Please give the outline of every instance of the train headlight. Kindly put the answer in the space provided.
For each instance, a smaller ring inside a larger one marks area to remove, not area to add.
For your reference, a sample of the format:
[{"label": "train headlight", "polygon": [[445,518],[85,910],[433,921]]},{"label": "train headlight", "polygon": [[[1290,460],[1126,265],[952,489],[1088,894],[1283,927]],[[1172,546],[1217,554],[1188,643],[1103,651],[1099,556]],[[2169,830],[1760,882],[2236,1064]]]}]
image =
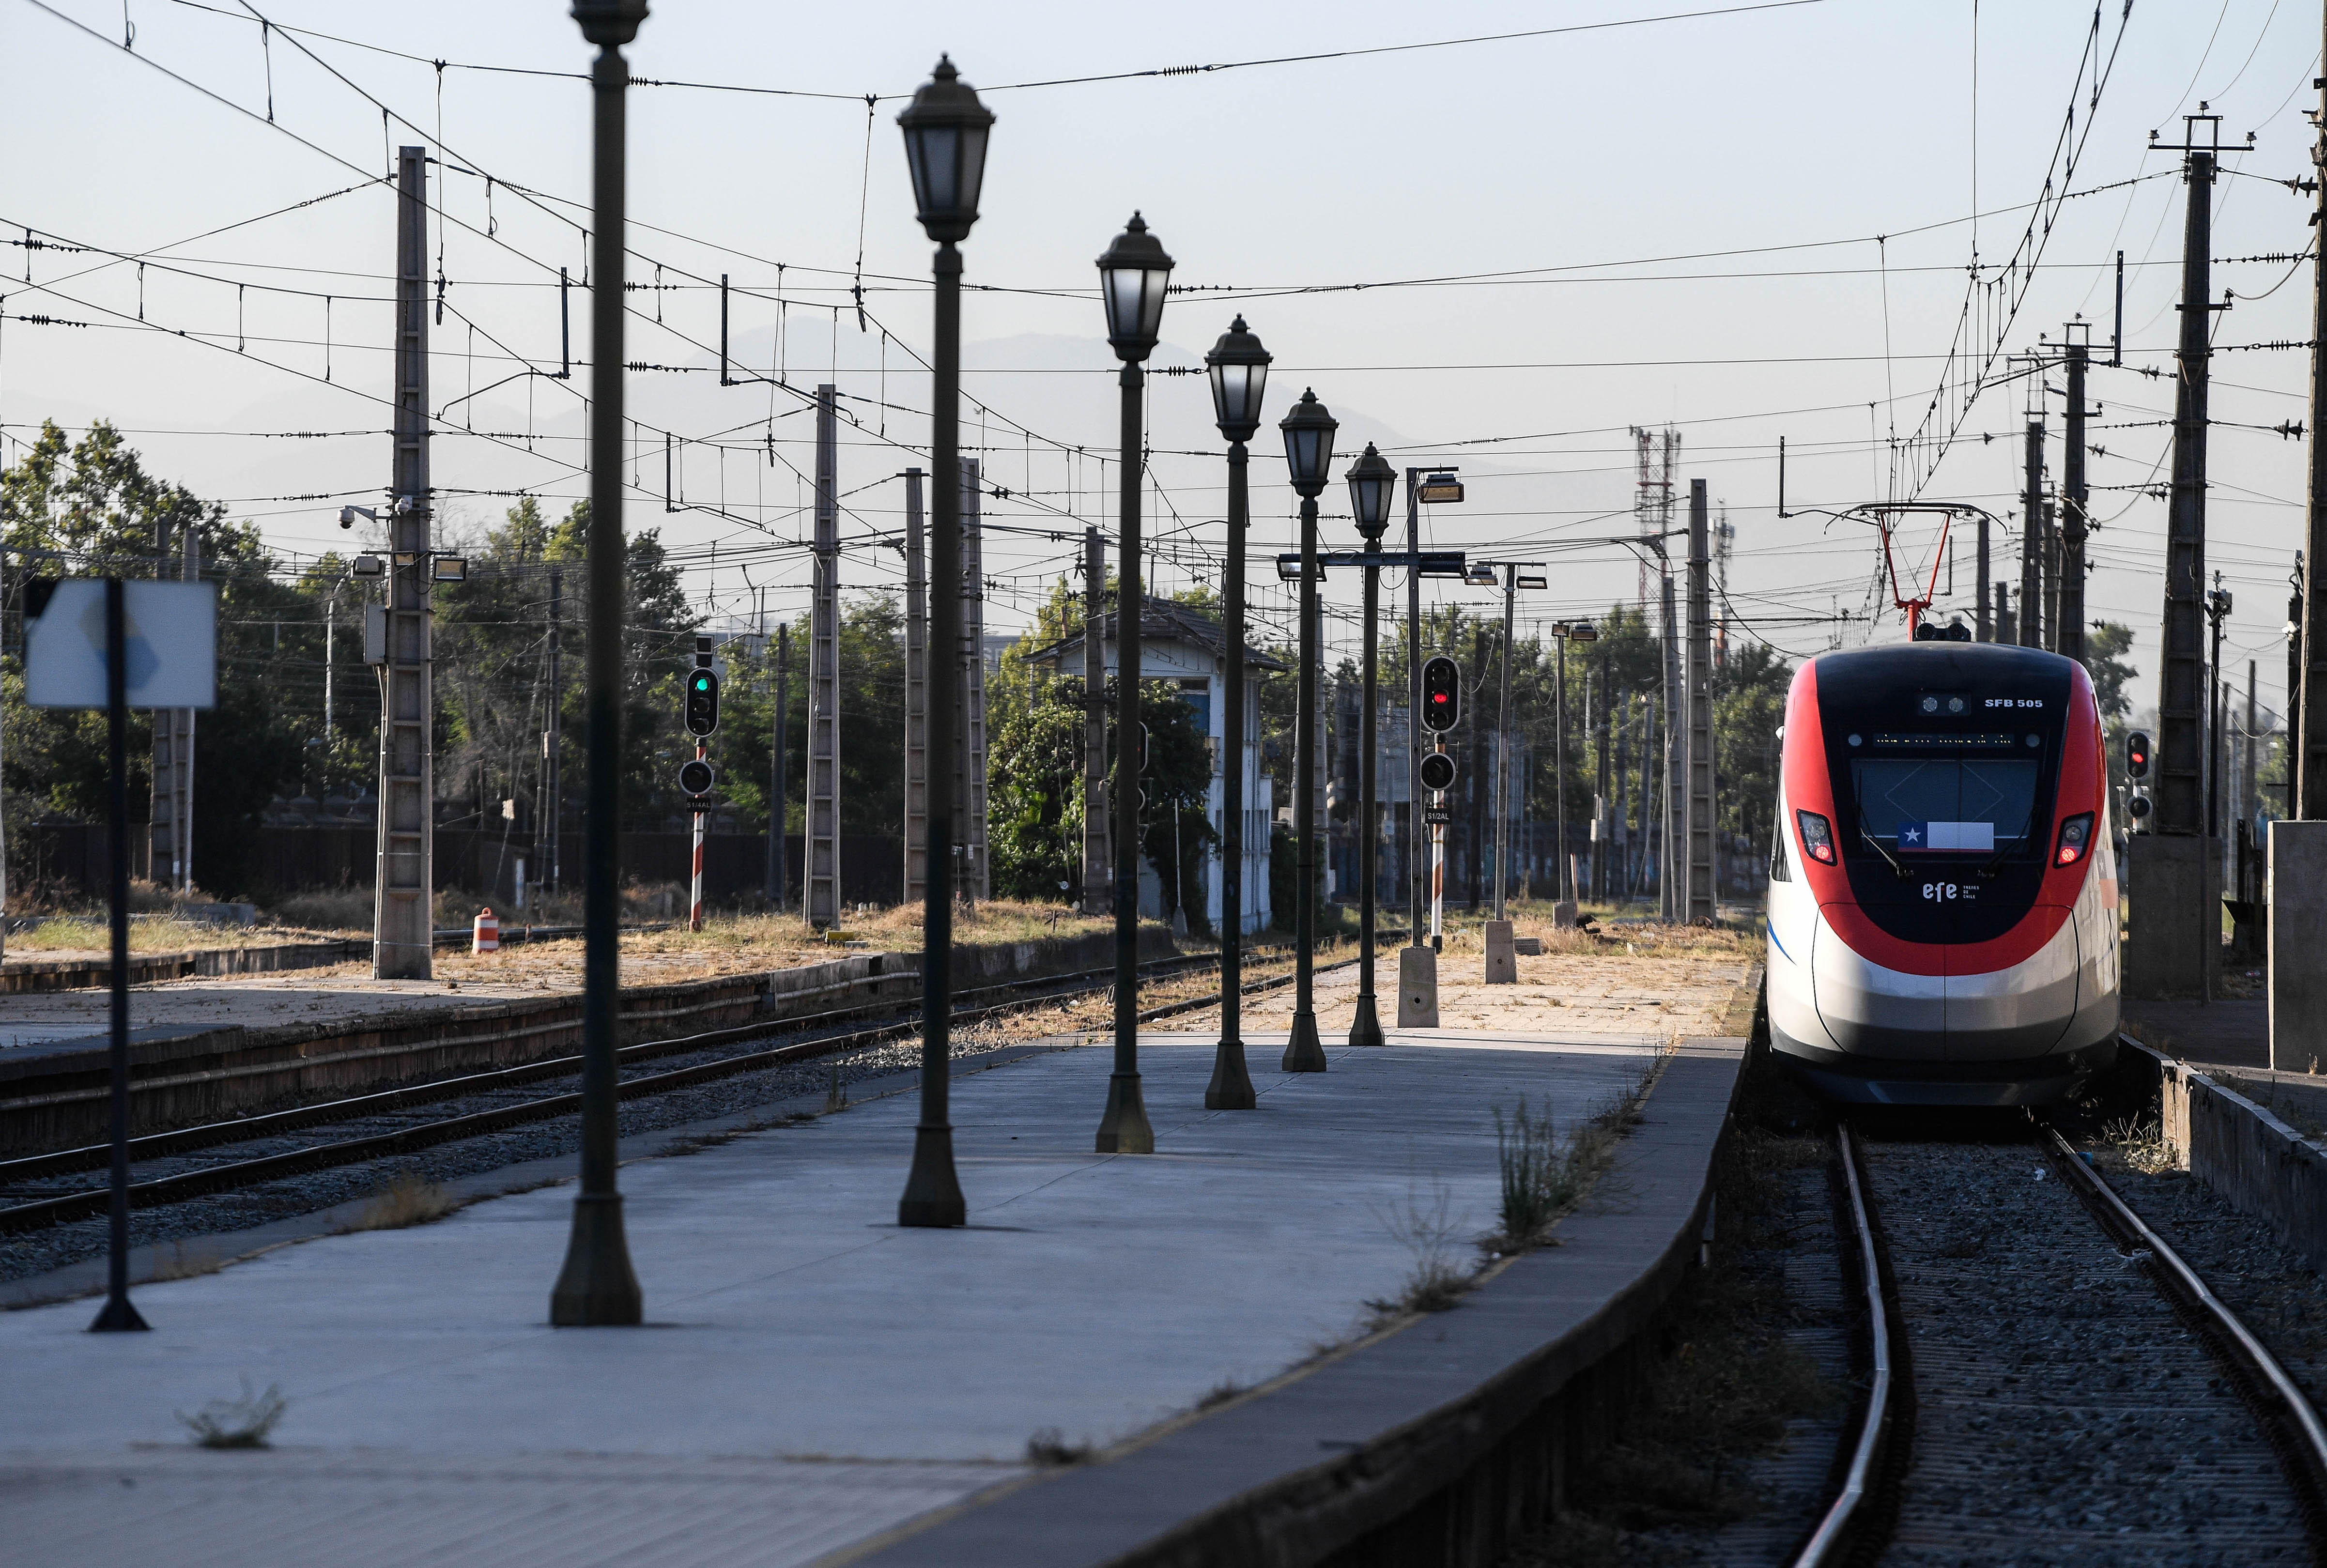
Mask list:
[{"label": "train headlight", "polygon": [[1805,851],[1810,858],[1825,864],[1835,865],[1836,859],[1836,849],[1830,826],[1827,818],[1818,814],[1806,810],[1798,810],[1797,815],[1799,830]]},{"label": "train headlight", "polygon": [[2068,818],[2060,828],[2054,857],[2054,865],[2064,867],[2079,863],[2089,852],[2095,819],[2093,813],[2083,813]]}]

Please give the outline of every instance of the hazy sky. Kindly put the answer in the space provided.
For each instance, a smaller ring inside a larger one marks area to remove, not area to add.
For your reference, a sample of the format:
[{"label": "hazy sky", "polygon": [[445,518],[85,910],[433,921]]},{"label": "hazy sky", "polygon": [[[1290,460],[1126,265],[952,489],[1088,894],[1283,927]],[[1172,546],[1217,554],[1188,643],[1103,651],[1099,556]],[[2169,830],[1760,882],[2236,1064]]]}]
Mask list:
[{"label": "hazy sky", "polygon": [[[1461,462],[1471,499],[1428,519],[1436,544],[1555,563],[1523,621],[1597,612],[1637,588],[1631,532],[1631,425],[1679,426],[1679,483],[1702,476],[1736,530],[1729,593],[1738,617],[1791,652],[1864,638],[1881,555],[1864,525],[1776,515],[1776,441],[1790,441],[1789,503],[1831,508],[1913,492],[2015,511],[2026,379],[1969,389],[2081,311],[2107,358],[2116,251],[2126,254],[2126,369],[2096,369],[2092,611],[2141,631],[2141,705],[2153,705],[2164,506],[2134,488],[2166,477],[2184,185],[2147,138],[2210,100],[2238,154],[2215,190],[2217,258],[2294,253],[2308,243],[2307,202],[2276,182],[2306,174],[2319,14],[2276,0],[2123,0],[2078,4],[1836,0],[1696,15],[1649,0],[1545,5],[782,5],[661,2],[631,52],[635,74],[670,83],[631,92],[632,280],[629,359],[690,369],[634,375],[636,526],[659,527],[715,613],[804,605],[808,389],[836,379],[854,416],[839,458],[848,589],[893,586],[903,468],[927,460],[928,247],[914,222],[894,114],[943,49],[997,113],[980,223],[967,244],[968,437],[1010,498],[986,501],[995,625],[1020,622],[1090,520],[1112,527],[1116,391],[1091,264],[1135,207],[1179,262],[1156,367],[1190,367],[1240,309],[1276,355],[1269,420],[1310,385],[1342,420],[1345,453],[1377,439],[1398,464]],[[378,181],[394,145],[430,145],[446,310],[434,340],[435,471],[447,534],[475,536],[522,488],[558,513],[582,490],[579,394],[559,369],[557,267],[581,274],[589,154],[587,51],[561,5],[416,0],[390,9],[261,0],[270,31],[238,0],[0,0],[0,376],[1,458],[44,419],[119,423],[157,469],[257,521],[288,559],[348,545],[335,513],[384,486],[393,197]],[[2238,595],[2227,659],[2257,658],[2266,704],[2283,688],[2285,579],[2301,538],[2301,443],[2229,425],[2214,434],[2208,561]],[[1164,588],[1219,578],[1223,472],[1201,376],[1151,380],[1155,485],[1147,511]],[[2216,266],[2221,345],[2310,337],[2308,276],[2276,261]],[[2215,417],[2255,427],[2305,419],[2303,353],[2218,355]],[[1270,556],[1294,541],[1274,430],[1257,442],[1254,578],[1263,614],[1282,613]],[[1546,35],[1062,86],[1055,79],[1368,50],[1556,27]],[[717,385],[718,276],[726,274],[739,387]],[[1354,542],[1339,483],[1326,496],[1328,545]],[[2041,266],[2004,274],[2040,213]],[[1904,452],[1942,383],[1935,433],[1956,439]],[[1957,544],[1954,605],[1969,609],[1969,537]],[[587,358],[586,296],[575,294],[575,358]]]}]

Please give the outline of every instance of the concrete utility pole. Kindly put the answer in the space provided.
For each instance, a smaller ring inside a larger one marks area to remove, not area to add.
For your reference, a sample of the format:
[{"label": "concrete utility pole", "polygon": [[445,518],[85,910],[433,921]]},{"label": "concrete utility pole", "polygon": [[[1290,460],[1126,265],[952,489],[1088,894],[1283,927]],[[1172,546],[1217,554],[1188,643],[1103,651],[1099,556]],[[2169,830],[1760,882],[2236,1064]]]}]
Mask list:
[{"label": "concrete utility pole", "polygon": [[1683,818],[1687,796],[1686,719],[1681,688],[1680,631],[1676,613],[1674,583],[1669,561],[1661,539],[1659,544],[1662,622],[1664,777],[1662,780],[1661,845],[1659,862],[1660,919],[1668,923],[1686,919],[1686,868],[1687,853]]},{"label": "concrete utility pole", "polygon": [[1989,520],[1984,512],[1977,518],[1977,576],[1975,625],[1976,640],[1983,642],[1994,641],[1995,634],[1990,608],[1991,577]]},{"label": "concrete utility pole", "polygon": [[[154,756],[150,879],[182,893],[192,887],[191,863],[194,753],[195,710],[172,709],[154,713]],[[182,532],[179,580],[190,582],[199,580],[200,540],[190,522]],[[164,524],[157,574],[168,574],[167,524]]]},{"label": "concrete utility pole", "polygon": [[1493,919],[1506,920],[1506,881],[1509,850],[1510,793],[1510,695],[1518,564],[1505,564],[1499,700],[1494,746],[1495,758],[1492,898]]},{"label": "concrete utility pole", "polygon": [[1111,817],[1107,800],[1107,733],[1105,699],[1105,562],[1103,538],[1098,527],[1087,527],[1084,544],[1084,573],[1086,583],[1086,616],[1084,638],[1085,709],[1083,812],[1083,913],[1101,917],[1112,910]]},{"label": "concrete utility pole", "polygon": [[904,736],[904,845],[903,902],[911,903],[923,899],[926,891],[928,745],[927,589],[921,470],[917,467],[906,470],[905,565],[906,568]]},{"label": "concrete utility pole", "polygon": [[543,805],[539,817],[548,836],[542,878],[553,891],[561,886],[560,826],[562,820],[561,769],[561,686],[562,568],[550,569],[550,604],[547,657],[548,689],[544,742]]},{"label": "concrete utility pole", "polygon": [[1687,843],[1686,903],[1680,913],[1686,921],[1715,919],[1717,901],[1715,808],[1714,715],[1706,481],[1691,480],[1687,568]]},{"label": "concrete utility pole", "polygon": [[975,904],[991,897],[987,847],[987,751],[981,519],[982,473],[979,460],[962,459],[959,474],[962,499],[961,579],[958,586],[962,604],[962,652],[956,802],[957,837],[964,862],[956,885],[962,899]]},{"label": "concrete utility pole", "polygon": [[1995,639],[1999,644],[2018,645],[2016,623],[2010,606],[2010,586],[2000,582],[1995,584]]},{"label": "concrete utility pole", "polygon": [[[2314,246],[2313,321],[2308,427],[2305,547],[2300,558],[2300,591],[2306,604],[2327,604],[2327,434],[2321,423],[2327,418],[2327,246],[2318,246],[2319,238],[2327,236],[2327,75],[2313,81],[2322,91],[2313,150],[2314,212],[2311,220]],[[2289,700],[2290,768],[2289,816],[2309,821],[2327,818],[2327,630],[2308,614],[2301,616],[2302,687]],[[2322,846],[2321,864],[2327,865],[2327,846]]]},{"label": "concrete utility pole", "polygon": [[2089,527],[2089,490],[2086,467],[2085,422],[2089,413],[2085,402],[2089,349],[2085,343],[2070,341],[2065,350],[2067,414],[2065,420],[2061,495],[2056,652],[2082,662],[2086,648],[2085,608],[2086,554]]},{"label": "concrete utility pole", "polygon": [[2018,593],[2018,645],[2028,648],[2043,648],[2043,596],[2042,563],[2043,551],[2042,492],[2045,431],[2042,417],[2030,419],[2025,433],[2022,510],[2021,579]]},{"label": "concrete utility pole", "polygon": [[[2210,310],[2210,196],[2215,176],[2219,116],[2184,116],[2187,197],[2172,481],[2166,544],[2158,729],[2149,833],[2138,836],[2130,865],[2131,941],[2125,971],[2128,994],[2205,996],[2220,946],[2216,858],[2208,844],[2206,722],[2210,677],[2206,651],[2205,535]],[[2201,147],[2193,134],[2198,124],[2208,124],[2215,136]]]},{"label": "concrete utility pole", "polygon": [[430,979],[433,972],[433,684],[430,598],[432,578],[427,344],[425,148],[406,145],[398,153],[395,380],[391,503],[387,518],[391,552],[387,577],[378,807],[374,977]]},{"label": "concrete utility pole", "polygon": [[1594,816],[1593,846],[1593,897],[1598,901],[1605,902],[1611,894],[1609,863],[1615,840],[1615,819],[1612,815],[1612,709],[1609,659],[1603,651],[1596,688],[1596,708],[1587,698],[1587,723],[1596,722]]},{"label": "concrete utility pole", "polygon": [[771,840],[771,903],[779,913],[787,909],[789,901],[788,835],[786,819],[788,813],[788,783],[786,772],[789,692],[789,625],[780,621],[777,635],[777,656],[774,711],[771,737],[770,835]]},{"label": "concrete utility pole", "polygon": [[803,914],[818,929],[836,925],[841,918],[840,856],[837,529],[836,509],[836,388],[829,383],[817,387],[814,554],[808,685],[808,747],[805,834]]}]

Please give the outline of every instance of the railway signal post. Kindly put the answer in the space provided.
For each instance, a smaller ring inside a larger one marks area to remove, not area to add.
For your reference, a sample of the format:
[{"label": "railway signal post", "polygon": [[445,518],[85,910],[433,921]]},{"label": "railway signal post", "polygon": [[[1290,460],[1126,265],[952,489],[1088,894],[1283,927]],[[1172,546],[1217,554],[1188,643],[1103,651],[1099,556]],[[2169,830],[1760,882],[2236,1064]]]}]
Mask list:
[{"label": "railway signal post", "polygon": [[707,740],[718,727],[720,680],[713,667],[712,638],[699,634],[696,639],[696,667],[689,676],[684,708],[685,728],[696,738],[696,757],[680,770],[680,788],[688,796],[692,823],[691,889],[689,930],[701,931],[704,922],[704,877],[706,816],[713,807],[709,798],[715,778],[707,759]]}]

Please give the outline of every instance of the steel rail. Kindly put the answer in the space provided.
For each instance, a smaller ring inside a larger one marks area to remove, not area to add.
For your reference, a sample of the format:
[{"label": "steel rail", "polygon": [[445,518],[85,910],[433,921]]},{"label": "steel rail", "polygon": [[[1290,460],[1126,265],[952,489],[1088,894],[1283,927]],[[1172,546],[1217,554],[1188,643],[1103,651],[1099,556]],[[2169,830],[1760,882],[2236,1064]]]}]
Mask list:
[{"label": "steel rail", "polygon": [[1832,1561],[1847,1538],[1851,1523],[1868,1491],[1876,1457],[1890,1420],[1893,1374],[1890,1323],[1883,1294],[1874,1238],[1848,1126],[1837,1125],[1836,1136],[1856,1236],[1873,1353],[1873,1373],[1864,1413],[1844,1486],[1794,1561],[1794,1568],[1818,1568]]},{"label": "steel rail", "polygon": [[2054,1127],[2045,1126],[2041,1131],[2058,1163],[2099,1210],[2105,1227],[2124,1242],[2148,1250],[2164,1293],[2200,1316],[2220,1337],[2217,1342],[2237,1361],[2257,1394],[2281,1415],[2297,1451],[2293,1457],[2308,1485],[2297,1480],[2298,1492],[2307,1492],[2305,1513],[2315,1534],[2327,1519],[2327,1427],[2299,1386],[2236,1314],[2154,1229],[2141,1218]]},{"label": "steel rail", "polygon": [[[551,1117],[579,1108],[582,1096],[575,1092],[464,1115],[360,1139],[344,1140],[133,1183],[128,1190],[132,1208],[158,1207],[291,1175],[395,1155]],[[908,1018],[829,1038],[796,1043],[625,1080],[618,1086],[618,1097],[628,1100],[793,1062],[858,1050],[911,1031],[915,1022]],[[25,1231],[84,1218],[105,1210],[108,1190],[93,1188],[0,1209],[0,1233]],[[626,1048],[621,1055],[631,1060],[791,1031],[759,1023]],[[574,1075],[580,1059],[571,1057],[447,1081],[457,1094],[538,1078]],[[957,1022],[970,1022],[1058,1001],[1111,990],[1115,973],[1108,968],[1103,982],[956,1013]],[[413,1091],[396,1090],[279,1114],[336,1120],[396,1107],[385,1103]],[[1142,1011],[1141,1022],[1218,1004],[1218,997],[1203,997]],[[268,1118],[248,1118],[187,1133],[234,1129],[240,1138],[210,1137],[209,1144],[248,1139]],[[1291,975],[1281,975],[1247,985],[1246,994],[1269,990],[1290,983]],[[1354,958],[1322,966],[1320,972],[1351,966]]]},{"label": "steel rail", "polygon": [[[229,1120],[141,1135],[129,1143],[133,1160],[164,1157],[373,1112],[389,1110],[578,1070],[579,1055],[563,1056]],[[876,1018],[889,1019],[903,1028],[911,1015],[891,1003],[879,1002],[738,1025],[623,1047],[617,1060],[637,1061],[744,1039],[793,1033]],[[102,1166],[108,1162],[110,1144],[97,1144],[0,1161],[0,1187]],[[965,999],[1062,985],[1070,988],[1051,994],[1079,994],[1073,983],[1114,975],[1112,967],[1006,982],[956,994]],[[1197,955],[1149,961],[1145,968],[1155,977],[1165,978],[1218,965],[1217,957]],[[493,1035],[453,1043],[469,1046],[500,1043],[573,1027],[569,1022],[546,1026],[524,1025]],[[445,1041],[398,1050],[398,1055],[446,1048]],[[911,977],[902,975],[864,977],[868,984]],[[262,1064],[267,1070],[280,1070],[281,1064]]]}]

